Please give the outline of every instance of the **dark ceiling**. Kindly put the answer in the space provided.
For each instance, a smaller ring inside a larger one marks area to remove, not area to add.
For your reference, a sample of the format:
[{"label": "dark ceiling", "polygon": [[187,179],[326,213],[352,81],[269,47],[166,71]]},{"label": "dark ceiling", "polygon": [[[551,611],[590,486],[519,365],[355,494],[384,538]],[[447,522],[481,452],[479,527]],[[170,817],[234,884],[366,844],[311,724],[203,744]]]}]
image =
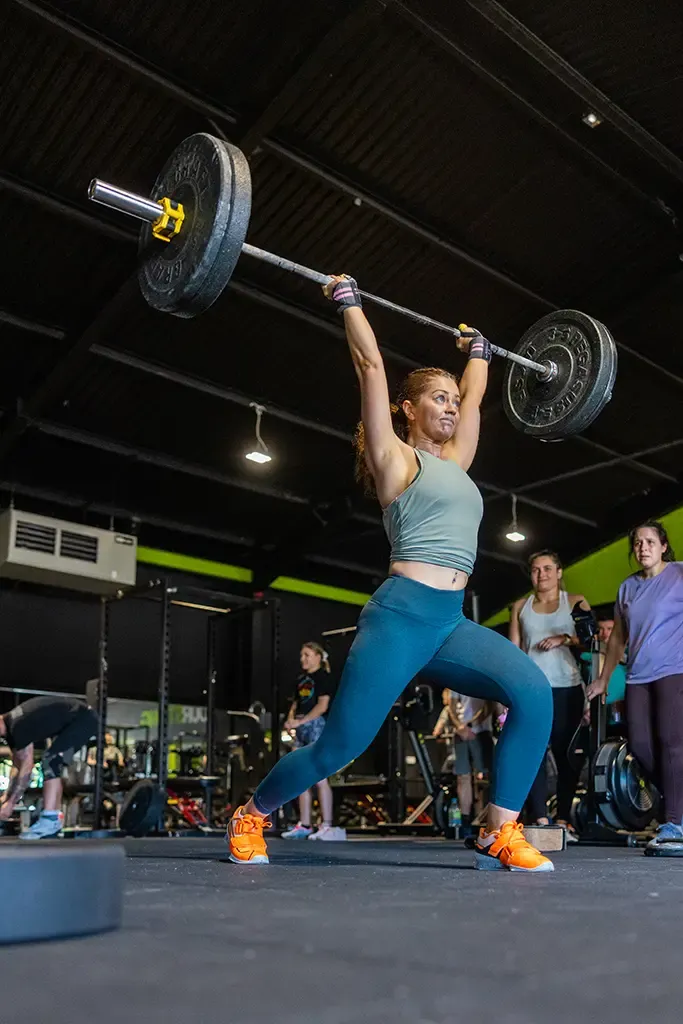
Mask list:
[{"label": "dark ceiling", "polygon": [[[141,542],[254,567],[259,588],[281,572],[367,591],[386,566],[387,551],[376,508],[353,487],[350,439],[358,412],[357,390],[339,322],[314,286],[244,257],[220,301],[204,316],[190,322],[150,312],[135,290],[135,224],[86,201],[87,184],[94,175],[146,194],[167,154],[189,133],[208,130],[240,144],[250,158],[254,187],[250,242],[324,271],[351,271],[365,288],[449,322],[467,320],[510,348],[527,325],[553,308],[580,307],[607,323],[619,344],[620,370],[613,401],[585,436],[547,446],[514,433],[501,410],[499,362],[486,400],[481,447],[472,471],[486,498],[480,556],[473,583],[487,612],[521,590],[523,551],[503,539],[514,490],[529,547],[556,546],[568,561],[619,535],[635,516],[662,512],[683,500],[681,214],[683,207],[683,143],[681,139],[683,8],[678,0],[576,0],[516,0],[505,8],[491,0],[360,0],[183,0],[122,4],[116,0],[5,1],[0,12],[0,202],[5,250],[0,316],[4,370],[1,381],[0,487],[15,489],[20,504],[98,523],[112,514],[123,529],[136,517]],[[393,383],[417,364],[462,365],[442,336],[389,313],[371,311]],[[255,399],[267,407],[262,431],[276,458],[260,468],[242,457],[253,440]],[[581,118],[591,109],[603,119],[593,130]]]}]

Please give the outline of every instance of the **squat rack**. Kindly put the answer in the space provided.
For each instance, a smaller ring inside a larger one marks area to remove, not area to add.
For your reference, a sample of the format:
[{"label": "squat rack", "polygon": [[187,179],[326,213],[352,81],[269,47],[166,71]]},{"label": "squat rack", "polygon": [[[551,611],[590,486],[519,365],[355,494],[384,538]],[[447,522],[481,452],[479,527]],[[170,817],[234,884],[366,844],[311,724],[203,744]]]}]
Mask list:
[{"label": "squat rack", "polygon": [[[232,615],[246,612],[264,611],[269,615],[272,650],[270,666],[270,689],[274,739],[277,732],[279,693],[280,601],[276,598],[252,598],[188,584],[172,582],[161,576],[134,588],[100,598],[99,670],[96,706],[98,723],[94,785],[95,831],[102,826],[102,802],[104,791],[103,760],[107,705],[109,668],[108,659],[111,604],[125,599],[138,598],[157,601],[159,605],[159,648],[157,693],[158,715],[158,786],[165,791],[168,780],[168,729],[171,650],[171,606],[176,605],[208,611],[207,636],[206,690],[207,700],[207,752],[206,775],[213,775],[214,754],[215,702],[217,675],[216,645],[217,621],[228,612]],[[273,759],[277,761],[279,744],[273,740]]]}]

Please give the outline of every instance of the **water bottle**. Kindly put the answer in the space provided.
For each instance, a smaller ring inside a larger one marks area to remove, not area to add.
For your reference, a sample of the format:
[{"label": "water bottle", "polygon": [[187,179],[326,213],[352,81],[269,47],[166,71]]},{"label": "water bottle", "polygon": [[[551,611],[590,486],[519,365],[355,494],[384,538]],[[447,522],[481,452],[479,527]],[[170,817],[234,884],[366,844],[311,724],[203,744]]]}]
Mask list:
[{"label": "water bottle", "polygon": [[454,830],[460,827],[462,822],[461,811],[457,798],[453,797],[449,805],[448,814],[448,822],[449,828]]}]

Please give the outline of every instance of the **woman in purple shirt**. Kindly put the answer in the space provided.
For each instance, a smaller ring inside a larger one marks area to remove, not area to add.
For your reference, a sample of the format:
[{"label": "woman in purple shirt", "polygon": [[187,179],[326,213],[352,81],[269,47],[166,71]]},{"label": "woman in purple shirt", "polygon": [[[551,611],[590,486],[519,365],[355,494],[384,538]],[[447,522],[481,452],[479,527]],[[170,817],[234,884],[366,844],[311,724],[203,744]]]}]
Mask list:
[{"label": "woman in purple shirt", "polygon": [[630,550],[641,568],[621,584],[615,609],[614,625],[601,674],[587,689],[588,698],[605,694],[610,677],[628,644],[626,703],[630,749],[644,769],[655,781],[663,797],[665,820],[648,846],[657,846],[666,842],[683,843],[683,562],[677,562],[664,527],[656,521],[651,520],[632,530],[629,535]]}]

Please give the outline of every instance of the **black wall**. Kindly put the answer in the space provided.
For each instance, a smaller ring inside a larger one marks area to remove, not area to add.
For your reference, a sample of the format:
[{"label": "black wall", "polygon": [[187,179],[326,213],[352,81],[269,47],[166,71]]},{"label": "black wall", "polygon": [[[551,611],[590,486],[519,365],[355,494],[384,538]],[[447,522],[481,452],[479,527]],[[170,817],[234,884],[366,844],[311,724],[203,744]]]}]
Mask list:
[{"label": "black wall", "polygon": [[[86,599],[59,592],[14,587],[0,590],[0,685],[83,693],[86,680],[98,674],[100,609],[98,598]],[[155,698],[158,678],[160,623],[160,605],[150,600],[127,599],[110,606],[109,678],[111,695],[143,699]],[[174,607],[171,611],[172,632],[171,699],[182,702],[200,702],[206,674],[206,615],[197,611]]]},{"label": "black wall", "polygon": [[0,685],[83,693],[86,680],[97,674],[98,654],[97,647],[99,608],[96,600],[88,601],[63,595],[57,597],[49,591],[28,591],[12,585],[0,589]]},{"label": "black wall", "polygon": [[[83,693],[86,680],[98,674],[99,598],[2,581],[0,588],[0,685]],[[266,612],[242,612],[218,618],[217,653],[219,676],[217,704],[238,709],[247,707],[252,700],[260,699],[271,709],[271,626]],[[128,598],[110,605],[109,679],[111,696],[155,700],[159,667],[160,605],[150,599]],[[291,692],[299,670],[298,651],[305,640],[323,640],[322,631],[355,624],[361,608],[285,593],[272,594],[280,603],[280,650],[279,677],[282,703]],[[208,615],[203,611],[175,606],[171,608],[172,645],[170,687],[172,702],[201,703],[205,700]],[[238,593],[244,589],[227,581],[169,573],[169,582]],[[336,673],[340,670],[350,639],[330,638],[328,645]],[[148,567],[139,566],[138,582],[158,575]],[[210,605],[210,594],[205,600],[193,595],[192,600]]]},{"label": "black wall", "polygon": [[347,652],[354,635],[327,637],[322,635],[325,631],[355,625],[361,611],[360,607],[313,599],[293,594],[279,594],[281,601],[280,686],[282,697],[286,702],[293,692],[295,681],[301,671],[299,660],[300,647],[307,641],[316,641],[323,644],[330,656],[331,667],[335,680],[339,678]]}]

